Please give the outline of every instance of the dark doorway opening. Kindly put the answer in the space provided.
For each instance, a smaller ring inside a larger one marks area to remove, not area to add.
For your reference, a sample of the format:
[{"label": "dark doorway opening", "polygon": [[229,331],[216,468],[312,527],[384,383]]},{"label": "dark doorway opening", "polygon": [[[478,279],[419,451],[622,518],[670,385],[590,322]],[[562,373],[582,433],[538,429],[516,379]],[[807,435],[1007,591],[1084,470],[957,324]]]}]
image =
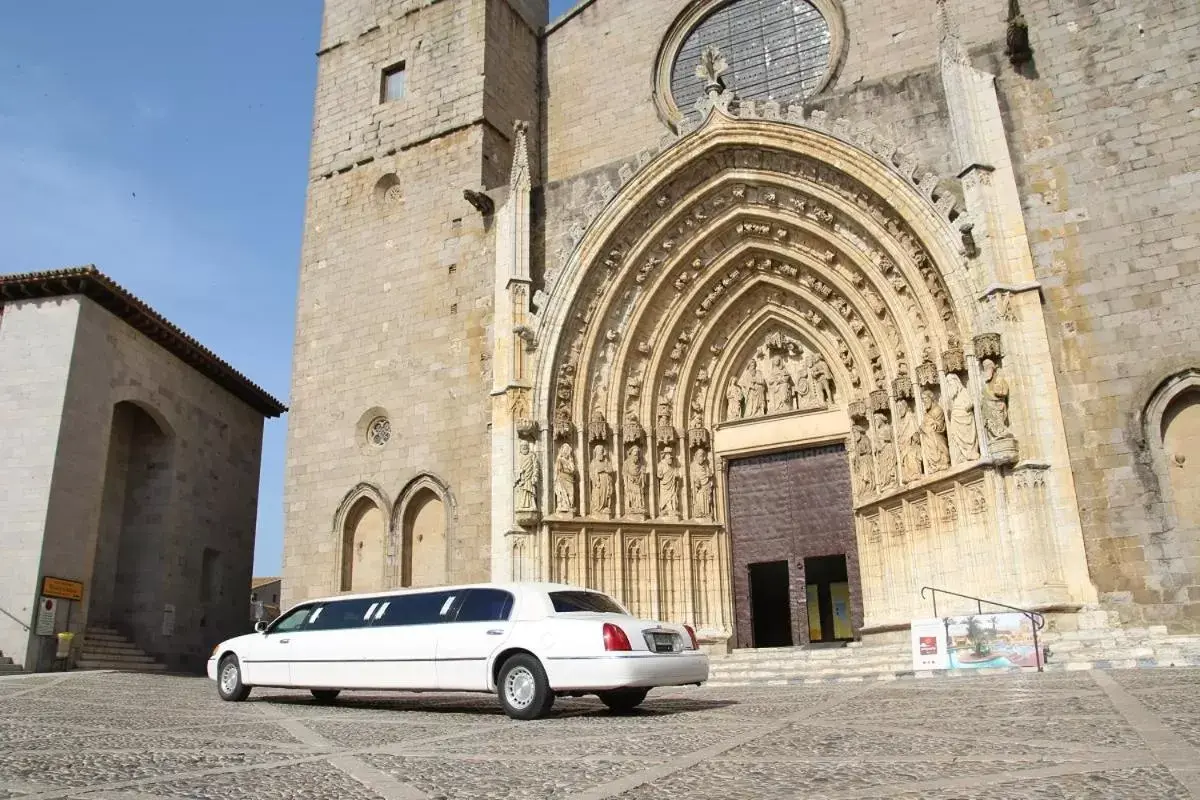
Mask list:
[{"label": "dark doorway opening", "polygon": [[804,558],[809,641],[813,643],[826,643],[853,640],[854,634],[851,619],[851,602],[846,555],[838,555]]},{"label": "dark doorway opening", "polygon": [[788,561],[748,564],[752,614],[753,646],[757,648],[776,647],[788,647],[793,645],[791,625],[791,606]]}]

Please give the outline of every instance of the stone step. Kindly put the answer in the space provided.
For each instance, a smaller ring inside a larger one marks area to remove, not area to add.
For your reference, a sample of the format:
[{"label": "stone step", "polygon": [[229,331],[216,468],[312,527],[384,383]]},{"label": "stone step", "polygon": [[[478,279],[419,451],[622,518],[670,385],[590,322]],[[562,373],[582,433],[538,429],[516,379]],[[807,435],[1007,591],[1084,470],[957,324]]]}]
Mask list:
[{"label": "stone step", "polygon": [[84,641],[114,643],[121,643],[119,644],[129,643],[130,640],[126,637],[115,634],[102,633],[98,634],[91,631],[86,631],[83,637]]},{"label": "stone step", "polygon": [[86,649],[80,653],[80,660],[97,661],[107,661],[133,664],[142,663],[152,663],[156,660],[152,657],[143,653],[130,654],[118,653],[110,653],[94,652]]},{"label": "stone step", "polygon": [[133,662],[81,659],[77,663],[77,668],[81,670],[108,670],[141,672],[142,671],[162,671],[168,669],[165,665],[155,662]]},{"label": "stone step", "polygon": [[85,642],[82,648],[83,652],[100,652],[123,653],[139,655],[144,653],[143,649],[131,644],[124,644],[122,645],[106,643]]},{"label": "stone step", "polygon": [[5,659],[9,663],[0,663],[0,675],[23,674],[24,672],[22,666],[14,663],[9,659]]}]

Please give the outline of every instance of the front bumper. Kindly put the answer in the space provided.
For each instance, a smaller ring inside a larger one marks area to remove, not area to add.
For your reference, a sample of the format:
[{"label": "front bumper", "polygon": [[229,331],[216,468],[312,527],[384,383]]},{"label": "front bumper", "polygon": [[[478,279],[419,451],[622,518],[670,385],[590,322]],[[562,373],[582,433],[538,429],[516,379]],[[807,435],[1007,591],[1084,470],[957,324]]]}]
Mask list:
[{"label": "front bumper", "polygon": [[218,661],[214,658],[210,658],[207,662],[206,673],[210,680],[217,680]]},{"label": "front bumper", "polygon": [[586,690],[606,690],[624,688],[651,688],[661,686],[676,686],[702,683],[708,679],[709,664],[707,655],[693,651],[669,654],[614,653],[601,656],[548,658],[544,663],[551,688],[557,691]]}]

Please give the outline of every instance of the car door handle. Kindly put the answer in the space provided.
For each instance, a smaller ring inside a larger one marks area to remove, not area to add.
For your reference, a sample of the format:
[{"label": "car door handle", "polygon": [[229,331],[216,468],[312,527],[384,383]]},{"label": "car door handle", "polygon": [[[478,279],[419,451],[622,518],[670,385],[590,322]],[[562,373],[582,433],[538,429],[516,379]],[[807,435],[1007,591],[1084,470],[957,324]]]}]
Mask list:
[{"label": "car door handle", "polygon": [[498,635],[503,635],[506,631],[499,629],[492,629],[487,631],[487,635],[495,636]]},{"label": "car door handle", "polygon": [[282,639],[278,640],[280,644],[286,644],[290,642],[290,639],[283,638],[285,639]]}]

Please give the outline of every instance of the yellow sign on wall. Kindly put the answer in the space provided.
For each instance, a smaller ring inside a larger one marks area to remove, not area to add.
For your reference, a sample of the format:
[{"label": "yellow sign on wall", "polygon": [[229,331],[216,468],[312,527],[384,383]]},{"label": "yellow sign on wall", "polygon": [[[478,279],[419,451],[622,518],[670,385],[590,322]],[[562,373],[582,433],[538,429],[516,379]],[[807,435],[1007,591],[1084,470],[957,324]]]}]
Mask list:
[{"label": "yellow sign on wall", "polygon": [[53,598],[80,601],[83,596],[83,583],[79,582],[46,576],[43,581],[42,595]]}]

